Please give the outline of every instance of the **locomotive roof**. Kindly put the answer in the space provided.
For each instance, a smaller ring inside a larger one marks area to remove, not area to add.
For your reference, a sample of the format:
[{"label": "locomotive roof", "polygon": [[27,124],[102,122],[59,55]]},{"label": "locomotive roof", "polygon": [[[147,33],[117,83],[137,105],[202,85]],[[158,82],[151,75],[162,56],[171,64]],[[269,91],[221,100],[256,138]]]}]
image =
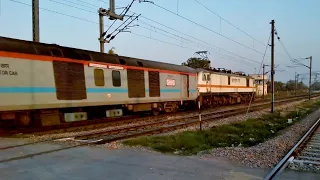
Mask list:
[{"label": "locomotive roof", "polygon": [[210,70],[199,68],[195,69],[198,71],[196,72],[202,72],[214,74],[226,75],[230,75],[238,77],[244,77],[253,78],[252,76],[246,75],[241,75],[233,73],[228,73],[216,71]]},{"label": "locomotive roof", "polygon": [[107,63],[123,65],[130,66],[142,67],[156,69],[175,71],[179,72],[192,73],[198,73],[195,69],[186,66],[173,64],[142,59],[123,56],[113,55],[92,51],[79,49],[68,47],[61,46],[54,44],[39,43],[30,41],[16,39],[4,37],[0,37],[0,51],[4,51],[24,53],[31,54],[51,56],[69,58],[78,60],[93,61]]}]

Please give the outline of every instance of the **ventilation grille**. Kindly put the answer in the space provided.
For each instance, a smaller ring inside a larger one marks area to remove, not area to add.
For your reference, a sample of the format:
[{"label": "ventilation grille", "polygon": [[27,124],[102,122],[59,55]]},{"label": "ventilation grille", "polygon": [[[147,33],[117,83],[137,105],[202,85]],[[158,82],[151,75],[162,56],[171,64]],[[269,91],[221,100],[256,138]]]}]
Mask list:
[{"label": "ventilation grille", "polygon": [[159,76],[159,72],[150,71],[148,75],[149,77],[149,91],[150,97],[160,97],[160,85]]},{"label": "ventilation grille", "polygon": [[145,97],[145,86],[144,71],[142,70],[135,70],[129,69],[127,70],[128,82],[128,94],[129,98],[138,98]]},{"label": "ventilation grille", "polygon": [[84,68],[83,64],[67,62],[53,61],[54,76],[55,78],[56,91],[57,99],[60,100],[78,100],[87,99],[86,88],[84,73]]}]

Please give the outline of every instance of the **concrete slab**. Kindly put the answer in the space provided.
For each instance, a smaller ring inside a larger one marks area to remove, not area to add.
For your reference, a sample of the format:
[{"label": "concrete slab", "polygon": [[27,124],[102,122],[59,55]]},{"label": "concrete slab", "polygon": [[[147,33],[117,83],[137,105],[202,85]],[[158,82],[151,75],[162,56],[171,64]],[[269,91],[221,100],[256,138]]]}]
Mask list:
[{"label": "concrete slab", "polygon": [[[170,156],[154,153],[149,153],[126,149],[127,150],[115,150],[91,147],[79,147],[70,149],[19,160],[2,163],[0,163],[0,169],[1,179],[11,180],[24,179],[38,179],[49,180],[57,179],[61,180],[84,179],[119,180],[117,179],[144,180],[173,179],[177,180],[198,179],[263,179],[264,175],[270,170],[262,169],[255,169],[234,165],[222,160],[216,159],[199,159],[195,157]],[[9,157],[21,155],[20,152],[24,154],[44,151],[57,148],[63,147],[64,145],[42,143],[40,144],[9,149],[0,151],[0,155],[1,159],[5,159]],[[285,172],[281,178],[286,179],[299,179],[303,177],[310,179],[320,178],[318,174],[312,174],[292,172]],[[19,144],[24,140],[14,141],[18,139],[0,139],[0,144],[3,146],[12,145],[17,143]]]}]

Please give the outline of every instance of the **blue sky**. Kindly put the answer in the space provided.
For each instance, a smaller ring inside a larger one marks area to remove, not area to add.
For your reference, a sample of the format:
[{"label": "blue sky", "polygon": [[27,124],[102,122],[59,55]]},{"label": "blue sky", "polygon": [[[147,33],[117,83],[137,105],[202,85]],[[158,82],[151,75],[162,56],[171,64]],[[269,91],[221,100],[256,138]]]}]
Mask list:
[{"label": "blue sky", "polygon": [[[141,58],[158,61],[180,64],[193,56],[195,51],[206,50],[210,52],[209,58],[212,62],[212,66],[250,73],[258,72],[270,33],[270,20],[275,19],[277,32],[292,57],[299,58],[313,56],[313,62],[314,71],[320,70],[318,58],[320,57],[320,37],[319,33],[320,23],[320,0],[266,0],[262,1],[252,0],[197,0],[217,14],[245,32],[240,31],[200,5],[194,0],[153,0],[154,3],[195,22],[199,25],[190,22],[180,17],[149,3],[141,3],[135,2],[129,12],[141,13],[142,17],[134,23],[140,25],[129,29],[133,33],[121,33],[109,44],[105,45],[106,51],[114,46],[117,54],[121,55]],[[52,43],[84,49],[99,51],[99,30],[97,9],[101,7],[108,8],[108,0],[40,0],[40,7],[48,10],[40,10],[40,42]],[[32,40],[31,0],[0,0],[0,36]],[[306,67],[290,68],[285,67],[292,64],[278,40],[276,40],[275,64],[279,65],[277,70],[286,70],[276,72],[276,80],[286,81],[294,78],[294,72],[303,73],[309,73]],[[132,0],[116,0],[116,7],[124,7]],[[270,64],[270,49],[268,47],[264,63]],[[105,18],[105,30],[112,22]],[[155,21],[178,31],[172,30],[153,22]],[[118,21],[113,27],[117,27],[122,22]],[[303,63],[308,64],[308,60],[302,60]],[[244,33],[246,33],[255,38],[255,40]],[[69,16],[71,16],[83,19],[81,20]],[[257,61],[258,63],[251,62],[250,60]],[[67,14],[68,16],[57,13]],[[71,5],[68,6],[60,3]]]}]

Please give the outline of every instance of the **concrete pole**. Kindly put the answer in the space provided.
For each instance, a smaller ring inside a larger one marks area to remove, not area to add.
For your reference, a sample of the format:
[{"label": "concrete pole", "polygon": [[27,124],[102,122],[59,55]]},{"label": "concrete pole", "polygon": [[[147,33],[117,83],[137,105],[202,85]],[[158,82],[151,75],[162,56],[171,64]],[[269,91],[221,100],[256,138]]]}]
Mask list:
[{"label": "concrete pole", "polygon": [[105,44],[103,35],[104,31],[104,14],[102,13],[103,9],[104,8],[99,8],[99,25],[100,35],[99,39],[100,45],[100,52],[103,53],[104,53],[104,42]]},{"label": "concrete pole", "polygon": [[274,34],[275,29],[274,26],[275,22],[273,19],[271,22],[271,38],[272,36],[271,41],[271,113],[275,112],[274,111],[274,73],[275,75],[274,68],[274,36],[275,32]]},{"label": "concrete pole", "polygon": [[32,24],[33,36],[33,40],[34,42],[38,42],[40,41],[39,28],[39,0],[32,0]]},{"label": "concrete pole", "polygon": [[265,84],[263,83],[265,83],[264,79],[265,73],[265,64],[263,64],[263,73],[262,77],[263,91],[263,96],[262,96],[264,100],[265,92]]},{"label": "concrete pole", "polygon": [[309,101],[311,98],[311,83],[312,69],[312,56],[310,56],[310,58],[308,59],[310,59],[309,74]]}]

